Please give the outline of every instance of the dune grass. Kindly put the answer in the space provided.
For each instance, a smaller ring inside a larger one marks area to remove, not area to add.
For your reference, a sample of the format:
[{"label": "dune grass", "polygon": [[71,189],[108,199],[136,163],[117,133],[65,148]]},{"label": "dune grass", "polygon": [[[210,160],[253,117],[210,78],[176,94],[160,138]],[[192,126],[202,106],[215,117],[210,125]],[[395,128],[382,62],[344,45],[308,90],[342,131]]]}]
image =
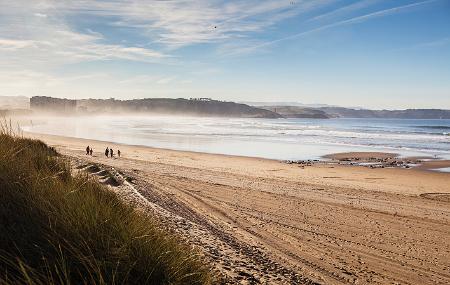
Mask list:
[{"label": "dune grass", "polygon": [[156,222],[119,200],[116,195],[85,175],[73,175],[69,167],[55,150],[36,140],[25,139],[14,135],[4,129],[0,133],[0,284],[211,284],[213,280],[208,267],[203,264],[199,255],[170,234],[159,228]]}]

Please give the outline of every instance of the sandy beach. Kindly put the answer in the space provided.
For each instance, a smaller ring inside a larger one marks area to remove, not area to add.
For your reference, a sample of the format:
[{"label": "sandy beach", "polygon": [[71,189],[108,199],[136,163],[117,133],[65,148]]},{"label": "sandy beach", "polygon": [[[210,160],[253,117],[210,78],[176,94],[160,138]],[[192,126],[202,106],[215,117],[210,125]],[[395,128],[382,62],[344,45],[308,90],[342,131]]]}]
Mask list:
[{"label": "sandy beach", "polygon": [[[408,169],[369,168],[357,166],[318,164],[306,167],[273,160],[169,150],[139,146],[121,145],[98,141],[28,133],[24,135],[42,140],[70,158],[73,163],[84,166],[94,163],[100,167],[113,172],[128,181],[114,190],[139,205],[160,215],[165,224],[203,252],[229,284],[263,284],[450,284],[450,174],[426,171],[427,167]],[[122,158],[106,158],[104,154],[106,146],[122,152]],[[86,145],[93,148],[94,156],[85,156]],[[448,166],[448,162],[433,162],[441,166]]]}]

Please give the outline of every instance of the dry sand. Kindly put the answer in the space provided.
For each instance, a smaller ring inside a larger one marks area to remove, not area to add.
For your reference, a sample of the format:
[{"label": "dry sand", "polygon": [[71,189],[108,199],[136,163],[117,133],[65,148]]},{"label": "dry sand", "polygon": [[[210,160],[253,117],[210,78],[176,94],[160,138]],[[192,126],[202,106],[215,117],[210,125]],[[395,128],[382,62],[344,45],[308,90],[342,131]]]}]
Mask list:
[{"label": "dry sand", "polygon": [[[115,189],[126,199],[160,215],[165,225],[173,229],[189,242],[200,248],[229,284],[348,284],[450,284],[450,174],[410,169],[371,169],[353,166],[314,165],[309,167],[301,167],[272,160],[167,150],[45,135],[27,135],[43,140],[79,164],[95,163],[101,167],[131,181]],[[103,153],[107,146],[122,152],[121,159],[106,158]],[[94,157],[84,155],[87,144],[94,148]]]}]

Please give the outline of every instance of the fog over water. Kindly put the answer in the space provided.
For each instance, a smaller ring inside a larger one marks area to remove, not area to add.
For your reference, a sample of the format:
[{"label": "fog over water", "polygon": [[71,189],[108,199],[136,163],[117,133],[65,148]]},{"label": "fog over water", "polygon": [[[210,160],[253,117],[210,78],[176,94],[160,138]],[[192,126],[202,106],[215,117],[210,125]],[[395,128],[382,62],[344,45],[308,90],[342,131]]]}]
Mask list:
[{"label": "fog over water", "polygon": [[326,154],[351,151],[378,151],[395,152],[406,156],[418,155],[437,156],[450,159],[450,120],[370,119],[329,119],[325,120],[309,119],[268,119],[222,118],[151,116],[88,116],[84,117],[39,117],[30,120],[30,124],[22,128],[26,131],[48,134],[107,141],[111,142],[171,149],[278,159],[317,159]]}]

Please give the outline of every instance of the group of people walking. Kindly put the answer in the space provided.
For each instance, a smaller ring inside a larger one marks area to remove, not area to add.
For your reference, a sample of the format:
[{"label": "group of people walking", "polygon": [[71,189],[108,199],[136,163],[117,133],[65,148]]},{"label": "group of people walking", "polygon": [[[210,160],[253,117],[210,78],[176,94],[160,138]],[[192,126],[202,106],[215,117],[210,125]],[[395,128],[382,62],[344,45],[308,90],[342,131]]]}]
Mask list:
[{"label": "group of people walking", "polygon": [[[107,147],[105,151],[105,156],[107,157],[111,157],[111,159],[114,155],[114,152],[112,148]],[[121,153],[119,149],[117,152],[118,157],[122,156],[121,155]]]},{"label": "group of people walking", "polygon": [[[114,152],[112,148],[107,147],[105,151],[105,156],[108,157],[114,157]],[[86,155],[93,155],[93,151],[92,147],[88,146],[86,148]],[[120,150],[117,150],[117,154],[119,158],[121,155],[121,154]]]}]

